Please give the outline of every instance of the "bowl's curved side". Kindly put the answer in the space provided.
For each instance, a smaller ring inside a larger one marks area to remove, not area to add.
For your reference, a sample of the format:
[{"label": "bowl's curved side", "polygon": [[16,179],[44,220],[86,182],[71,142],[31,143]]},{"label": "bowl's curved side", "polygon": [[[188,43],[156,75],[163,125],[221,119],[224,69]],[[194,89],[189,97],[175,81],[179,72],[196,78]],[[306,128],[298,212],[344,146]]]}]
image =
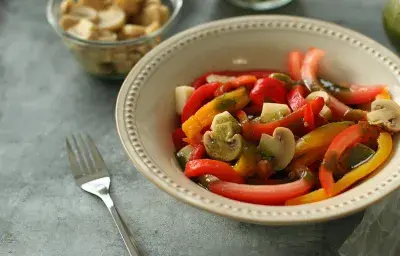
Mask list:
[{"label": "bowl's curved side", "polygon": [[[391,76],[390,81],[395,81],[396,86],[390,88],[397,91],[395,97],[400,99],[399,87],[396,85],[400,83],[400,59],[386,48],[374,41],[358,33],[336,25],[321,21],[311,19],[289,16],[270,15],[272,16],[252,16],[220,20],[195,27],[174,36],[162,43],[143,58],[131,71],[125,81],[118,96],[116,107],[116,117],[117,129],[124,147],[137,169],[152,182],[163,190],[176,198],[196,207],[227,217],[246,222],[274,225],[317,222],[341,217],[361,210],[385,196],[400,186],[400,161],[390,161],[383,172],[355,188],[349,193],[344,193],[331,199],[307,205],[278,207],[254,205],[235,201],[220,197],[200,188],[187,179],[181,179],[166,173],[161,165],[153,159],[144,145],[143,136],[147,138],[137,120],[143,114],[138,111],[137,106],[140,95],[146,94],[143,87],[154,71],[161,66],[163,62],[173,57],[176,53],[195,42],[211,36],[232,34],[242,31],[270,30],[318,35],[331,40],[335,40],[333,44],[349,45],[362,54],[374,59],[382,74],[387,74]],[[398,153],[397,145],[394,155]]]}]

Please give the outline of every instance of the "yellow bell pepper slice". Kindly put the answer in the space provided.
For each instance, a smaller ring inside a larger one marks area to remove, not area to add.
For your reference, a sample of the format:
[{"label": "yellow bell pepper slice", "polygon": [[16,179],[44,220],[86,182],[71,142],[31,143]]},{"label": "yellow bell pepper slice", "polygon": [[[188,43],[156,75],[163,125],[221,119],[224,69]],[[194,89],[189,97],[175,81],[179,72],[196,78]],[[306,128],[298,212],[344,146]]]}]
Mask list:
[{"label": "yellow bell pepper slice", "polygon": [[336,122],[327,124],[316,129],[305,135],[297,141],[295,153],[294,157],[297,157],[318,148],[327,147],[338,134],[355,123],[348,121],[343,122]]},{"label": "yellow bell pepper slice", "polygon": [[202,129],[210,125],[211,125],[213,119],[216,115],[225,111],[233,111],[241,109],[245,107],[250,101],[248,90],[244,87],[240,87],[240,88],[217,97],[200,108],[196,113],[183,123],[182,128],[189,140],[194,138],[200,133]]},{"label": "yellow bell pepper slice", "polygon": [[253,174],[257,167],[257,157],[256,159],[257,153],[257,148],[256,146],[252,144],[247,142],[244,147],[241,155],[236,163],[233,168],[238,173],[242,176],[248,176],[252,174]]},{"label": "yellow bell pepper slice", "polygon": [[376,99],[392,99],[392,98],[388,89],[386,88],[384,89],[383,90],[383,91],[374,98]]},{"label": "yellow bell pepper slice", "polygon": [[[385,162],[390,155],[392,150],[392,144],[393,144],[391,135],[383,131],[378,138],[378,149],[374,156],[367,162],[356,168],[342,177],[341,179],[334,184],[333,189],[333,196],[337,195],[355,183],[368,175],[378,168],[381,164]],[[319,201],[327,199],[329,197],[323,188],[320,189],[307,194],[287,201],[285,205],[294,205],[305,204]]]}]

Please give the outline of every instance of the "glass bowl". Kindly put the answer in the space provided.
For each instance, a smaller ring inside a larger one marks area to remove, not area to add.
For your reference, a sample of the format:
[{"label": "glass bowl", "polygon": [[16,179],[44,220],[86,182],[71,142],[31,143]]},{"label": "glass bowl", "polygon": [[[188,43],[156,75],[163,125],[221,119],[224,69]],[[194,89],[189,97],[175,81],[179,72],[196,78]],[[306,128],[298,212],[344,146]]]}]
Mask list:
[{"label": "glass bowl", "polygon": [[48,22],[62,39],[64,43],[71,51],[81,65],[88,73],[97,77],[109,79],[124,79],[136,63],[148,52],[161,42],[166,32],[171,26],[176,19],[182,6],[183,0],[166,0],[162,2],[169,7],[171,15],[168,21],[159,29],[149,34],[134,39],[119,41],[104,41],[86,40],[78,38],[64,31],[58,22],[60,15],[60,4],[63,0],[49,0],[47,6],[46,14]]},{"label": "glass bowl", "polygon": [[287,4],[291,2],[293,0],[226,0],[233,4],[243,8],[255,10],[259,11],[264,10],[269,10],[278,8]]}]

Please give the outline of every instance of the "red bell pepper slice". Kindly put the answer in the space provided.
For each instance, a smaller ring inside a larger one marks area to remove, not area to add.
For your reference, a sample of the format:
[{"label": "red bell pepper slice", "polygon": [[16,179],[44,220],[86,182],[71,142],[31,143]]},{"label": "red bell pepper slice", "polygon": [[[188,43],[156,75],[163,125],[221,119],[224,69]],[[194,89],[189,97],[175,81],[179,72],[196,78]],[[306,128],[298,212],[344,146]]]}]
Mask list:
[{"label": "red bell pepper slice", "polygon": [[319,179],[323,188],[329,196],[333,196],[333,188],[334,182],[333,173],[338,171],[338,166],[339,160],[344,151],[357,143],[367,144],[371,141],[377,139],[379,135],[379,127],[369,125],[367,122],[358,122],[360,123],[351,126],[347,128],[340,133],[334,138],[329,147],[325,155],[321,166],[319,170]]},{"label": "red bell pepper slice", "polygon": [[263,78],[258,80],[255,85],[250,94],[250,97],[252,101],[255,105],[261,105],[263,104],[265,99],[269,99],[277,103],[286,104],[286,94],[285,83],[279,80],[271,78],[267,77],[269,78]]},{"label": "red bell pepper slice", "polygon": [[200,89],[195,90],[186,103],[182,111],[181,118],[181,122],[183,123],[193,115],[197,112],[196,111],[200,109],[206,101],[214,98],[214,92],[222,85],[219,83],[211,83],[203,85]]},{"label": "red bell pepper slice", "polygon": [[257,80],[258,79],[254,76],[250,75],[243,75],[238,77],[234,80],[226,83],[221,86],[214,92],[214,96],[216,97],[220,96],[225,93],[232,90],[236,89],[241,86],[245,86],[249,88],[249,90],[251,90]]},{"label": "red bell pepper slice", "polygon": [[257,185],[239,184],[223,181],[214,181],[210,183],[208,187],[211,192],[231,199],[249,203],[268,205],[283,205],[288,200],[307,193],[310,191],[314,184],[314,179],[311,173],[296,181],[290,183],[275,185]]},{"label": "red bell pepper slice", "polygon": [[[294,134],[299,134],[299,132],[304,130],[305,125],[303,120],[304,116],[305,106],[287,116],[282,119],[270,123],[264,124],[260,123],[248,122],[243,124],[243,134],[246,139],[259,141],[263,133],[267,134],[272,135],[275,129],[279,127],[285,127],[290,129]],[[311,106],[313,114],[317,116],[322,109],[324,105],[324,99],[320,97],[316,97],[316,98],[309,102]]]},{"label": "red bell pepper slice", "polygon": [[315,120],[315,116],[316,116],[313,111],[311,104],[307,103],[305,106],[304,113],[304,120],[305,124],[308,129],[306,130],[310,131],[314,130],[316,127]]},{"label": "red bell pepper slice", "polygon": [[307,104],[307,100],[304,98],[309,94],[308,89],[301,85],[297,85],[291,89],[287,95],[287,101],[292,111],[296,111],[297,110],[303,106]]},{"label": "red bell pepper slice", "polygon": [[175,147],[176,151],[180,151],[179,150],[187,145],[187,143],[183,140],[186,136],[182,129],[180,128],[178,128],[172,133],[172,137],[173,143]]},{"label": "red bell pepper slice", "polygon": [[[306,54],[302,67],[302,73],[301,71],[303,81],[310,91],[314,91],[325,90],[325,87],[321,83],[317,75],[318,67],[320,60],[325,56],[325,52],[321,50],[316,48],[311,48]],[[340,101],[334,97],[335,96],[330,95],[330,99],[326,103],[331,110],[334,115],[348,121],[354,121],[365,120],[366,115],[365,111],[350,108]]]},{"label": "red bell pepper slice", "polygon": [[321,84],[325,90],[337,98],[337,99],[345,104],[353,105],[369,103],[376,99],[374,98],[385,90],[386,86],[382,85],[367,86],[363,86],[354,84],[349,86],[347,85],[338,85],[329,81],[324,79],[320,79]]},{"label": "red bell pepper slice", "polygon": [[188,161],[201,159],[205,156],[206,152],[205,147],[203,143],[199,143],[199,144],[194,145],[194,149],[190,155],[189,159],[190,160]]},{"label": "red bell pepper slice", "polygon": [[242,184],[245,181],[243,177],[234,170],[232,166],[224,162],[215,160],[207,159],[201,159],[189,161],[186,165],[184,173],[188,178],[196,177],[208,174],[216,177],[223,181],[225,181]]},{"label": "red bell pepper slice", "polygon": [[298,51],[294,51],[289,53],[288,62],[288,67],[289,73],[292,78],[297,81],[300,81],[301,79],[301,69],[303,62],[304,58],[304,54],[302,52]]},{"label": "red bell pepper slice", "polygon": [[196,89],[202,86],[207,83],[206,79],[209,75],[216,74],[214,75],[232,76],[250,75],[254,76],[258,79],[261,78],[268,77],[270,74],[275,72],[274,70],[262,69],[256,69],[254,70],[233,71],[226,70],[224,71],[216,71],[208,72],[198,77],[193,81],[191,85]]}]

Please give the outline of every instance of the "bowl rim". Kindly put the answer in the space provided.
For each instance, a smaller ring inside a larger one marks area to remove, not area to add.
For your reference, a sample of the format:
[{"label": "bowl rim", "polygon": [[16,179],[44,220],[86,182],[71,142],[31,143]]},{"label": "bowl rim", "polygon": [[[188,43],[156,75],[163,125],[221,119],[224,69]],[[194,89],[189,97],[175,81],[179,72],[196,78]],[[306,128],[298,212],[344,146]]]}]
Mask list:
[{"label": "bowl rim", "polygon": [[137,38],[125,40],[117,41],[108,41],[88,40],[82,39],[75,36],[71,34],[66,32],[63,28],[61,28],[58,21],[58,17],[55,16],[53,12],[53,8],[56,3],[56,0],[48,0],[46,7],[46,17],[48,22],[58,35],[66,38],[73,41],[74,43],[82,45],[88,45],[102,47],[111,47],[128,45],[141,44],[146,42],[164,33],[169,29],[170,29],[173,23],[177,18],[182,8],[183,0],[168,0],[174,7],[173,11],[170,16],[168,20],[158,29],[150,33],[151,34],[141,36]]},{"label": "bowl rim", "polygon": [[[343,217],[362,210],[382,199],[400,187],[400,169],[394,170],[392,174],[384,177],[380,184],[375,185],[374,189],[368,190],[368,195],[355,189],[360,196],[343,201],[344,197],[348,197],[348,193],[344,193],[333,198],[310,204],[295,206],[262,206],[240,202],[218,196],[218,202],[210,202],[210,199],[203,197],[185,189],[181,189],[164,173],[151,158],[146,156],[142,149],[137,152],[129,138],[133,136],[140,145],[140,137],[137,133],[129,134],[127,128],[125,108],[129,91],[134,88],[134,95],[128,97],[136,99],[140,96],[140,88],[133,84],[141,73],[155,57],[168,48],[182,40],[194,40],[189,37],[205,31],[213,31],[217,33],[226,30],[217,30],[230,24],[252,24],[269,24],[264,28],[273,29],[285,29],[286,24],[291,24],[295,28],[302,31],[307,30],[317,33],[331,33],[330,37],[336,37],[344,41],[352,41],[367,52],[373,54],[390,69],[400,83],[400,58],[384,46],[362,34],[347,28],[328,22],[314,19],[295,16],[279,15],[251,15],[218,20],[196,26],[179,33],[164,41],[140,60],[127,76],[120,90],[116,104],[116,120],[117,130],[123,146],[137,170],[158,187],[175,198],[188,204],[215,214],[245,222],[268,225],[288,225],[313,223],[326,221]],[[343,202],[335,205],[326,204],[341,197]],[[134,116],[135,109],[130,115]],[[148,158],[146,162],[142,158]]]}]

